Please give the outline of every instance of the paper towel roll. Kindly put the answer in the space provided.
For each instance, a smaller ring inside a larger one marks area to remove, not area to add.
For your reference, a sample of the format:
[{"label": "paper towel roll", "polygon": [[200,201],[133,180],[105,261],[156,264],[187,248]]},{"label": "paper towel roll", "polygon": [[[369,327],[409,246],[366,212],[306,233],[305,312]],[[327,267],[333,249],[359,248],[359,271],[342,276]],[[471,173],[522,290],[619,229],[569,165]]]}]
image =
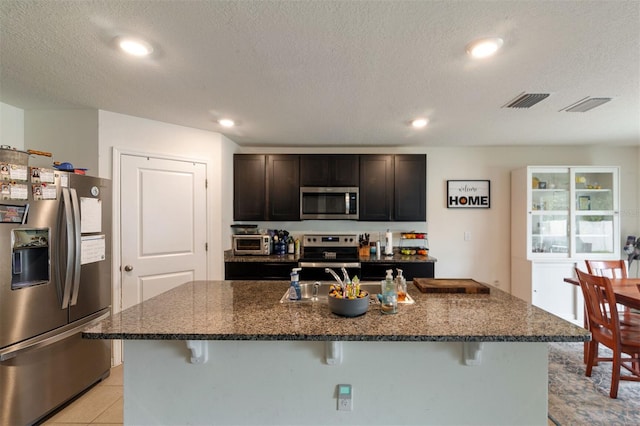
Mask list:
[{"label": "paper towel roll", "polygon": [[389,230],[388,230],[385,235],[385,255],[392,255],[393,253],[392,234]]}]

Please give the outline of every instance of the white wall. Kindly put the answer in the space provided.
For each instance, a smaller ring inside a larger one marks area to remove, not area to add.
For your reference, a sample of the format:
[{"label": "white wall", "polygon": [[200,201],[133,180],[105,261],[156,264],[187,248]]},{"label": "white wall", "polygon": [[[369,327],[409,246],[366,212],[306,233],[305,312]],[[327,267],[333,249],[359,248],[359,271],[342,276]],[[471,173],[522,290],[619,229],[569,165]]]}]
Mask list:
[{"label": "white wall", "polygon": [[5,103],[0,103],[0,145],[7,145],[21,150],[24,149],[24,111],[21,109]]},{"label": "white wall", "polygon": [[229,197],[222,187],[222,182],[227,182],[224,177],[232,160],[233,143],[220,134],[106,111],[100,110],[99,115],[99,170],[102,177],[112,178],[113,148],[125,150],[150,153],[162,156],[169,156],[199,160],[207,164],[207,177],[209,185],[207,194],[210,214],[208,219],[209,235],[209,279],[222,279],[224,274],[223,254],[220,231],[222,227],[222,217],[228,206],[221,206],[221,202]]},{"label": "white wall", "polygon": [[[260,227],[286,229],[293,233],[303,233],[310,230],[364,232],[384,231],[388,227],[397,232],[415,230],[428,232],[430,255],[438,259],[435,268],[436,278],[469,277],[498,286],[510,292],[510,174],[512,170],[529,165],[604,165],[621,167],[621,231],[622,245],[627,235],[640,235],[639,191],[637,166],[640,156],[638,147],[617,148],[585,146],[567,147],[546,147],[491,147],[475,148],[463,147],[441,148],[417,147],[408,148],[326,149],[295,149],[296,153],[427,153],[427,223],[406,222],[382,223],[343,221],[315,221],[259,223]],[[446,209],[446,181],[456,179],[489,179],[491,183],[491,209]],[[290,148],[253,148],[241,148],[241,153],[292,153]],[[471,241],[464,241],[464,231],[471,232]]]},{"label": "white wall", "polygon": [[26,148],[43,151],[47,151],[53,153],[53,158],[32,156],[31,165],[47,166],[51,167],[52,161],[69,162],[78,168],[88,168],[87,175],[98,176],[98,111],[94,109],[68,109],[64,110],[25,110],[25,144]]}]

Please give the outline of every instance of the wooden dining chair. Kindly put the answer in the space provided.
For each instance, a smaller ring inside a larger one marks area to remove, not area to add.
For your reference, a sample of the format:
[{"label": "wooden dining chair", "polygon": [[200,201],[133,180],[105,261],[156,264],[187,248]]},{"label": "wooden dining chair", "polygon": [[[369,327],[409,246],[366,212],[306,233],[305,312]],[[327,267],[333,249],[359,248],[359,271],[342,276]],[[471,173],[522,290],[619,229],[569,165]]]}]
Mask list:
[{"label": "wooden dining chair", "polygon": [[[623,260],[585,260],[588,274],[612,278],[628,278],[628,274],[627,263]],[[624,312],[624,316],[620,318],[620,319],[623,324],[636,325],[640,325],[640,315],[632,313],[628,307],[618,305],[618,312]]]},{"label": "wooden dining chair", "polygon": [[585,260],[587,271],[590,275],[602,276],[610,278],[627,278],[628,276],[627,263],[623,260]]},{"label": "wooden dining chair", "polygon": [[[610,398],[617,398],[619,380],[640,381],[640,371],[638,367],[640,348],[640,327],[620,325],[619,315],[616,307],[614,290],[608,277],[595,276],[575,268],[584,297],[589,319],[589,329],[592,335],[593,344],[589,345],[589,350],[585,375],[591,377],[593,366],[599,362],[612,362],[612,375],[610,393]],[[600,357],[598,351],[598,344],[602,344],[610,349],[613,353],[612,357]],[[620,372],[623,368],[632,374],[624,375]]]}]

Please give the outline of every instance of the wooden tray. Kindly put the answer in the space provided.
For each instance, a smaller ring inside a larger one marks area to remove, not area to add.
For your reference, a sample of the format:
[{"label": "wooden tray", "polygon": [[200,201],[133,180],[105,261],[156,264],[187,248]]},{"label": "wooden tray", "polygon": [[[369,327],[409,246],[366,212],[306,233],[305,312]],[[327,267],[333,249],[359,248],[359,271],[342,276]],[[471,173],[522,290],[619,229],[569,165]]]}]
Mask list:
[{"label": "wooden tray", "polygon": [[475,294],[490,294],[490,287],[485,284],[476,281],[472,279],[445,279],[423,278],[413,278],[413,284],[423,293],[452,293]]}]

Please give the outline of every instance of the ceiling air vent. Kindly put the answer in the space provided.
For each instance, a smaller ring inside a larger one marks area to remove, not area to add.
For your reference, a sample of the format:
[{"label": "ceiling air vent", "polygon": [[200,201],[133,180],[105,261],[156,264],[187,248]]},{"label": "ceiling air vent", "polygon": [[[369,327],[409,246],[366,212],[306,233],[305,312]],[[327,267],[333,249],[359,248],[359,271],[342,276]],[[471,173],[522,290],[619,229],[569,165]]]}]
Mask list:
[{"label": "ceiling air vent", "polygon": [[560,110],[560,111],[571,112],[585,112],[599,106],[612,100],[612,98],[594,98],[586,97],[575,103],[570,105],[567,107]]},{"label": "ceiling air vent", "polygon": [[547,93],[522,93],[510,102],[503,106],[503,108],[529,108],[547,98],[551,94]]}]

